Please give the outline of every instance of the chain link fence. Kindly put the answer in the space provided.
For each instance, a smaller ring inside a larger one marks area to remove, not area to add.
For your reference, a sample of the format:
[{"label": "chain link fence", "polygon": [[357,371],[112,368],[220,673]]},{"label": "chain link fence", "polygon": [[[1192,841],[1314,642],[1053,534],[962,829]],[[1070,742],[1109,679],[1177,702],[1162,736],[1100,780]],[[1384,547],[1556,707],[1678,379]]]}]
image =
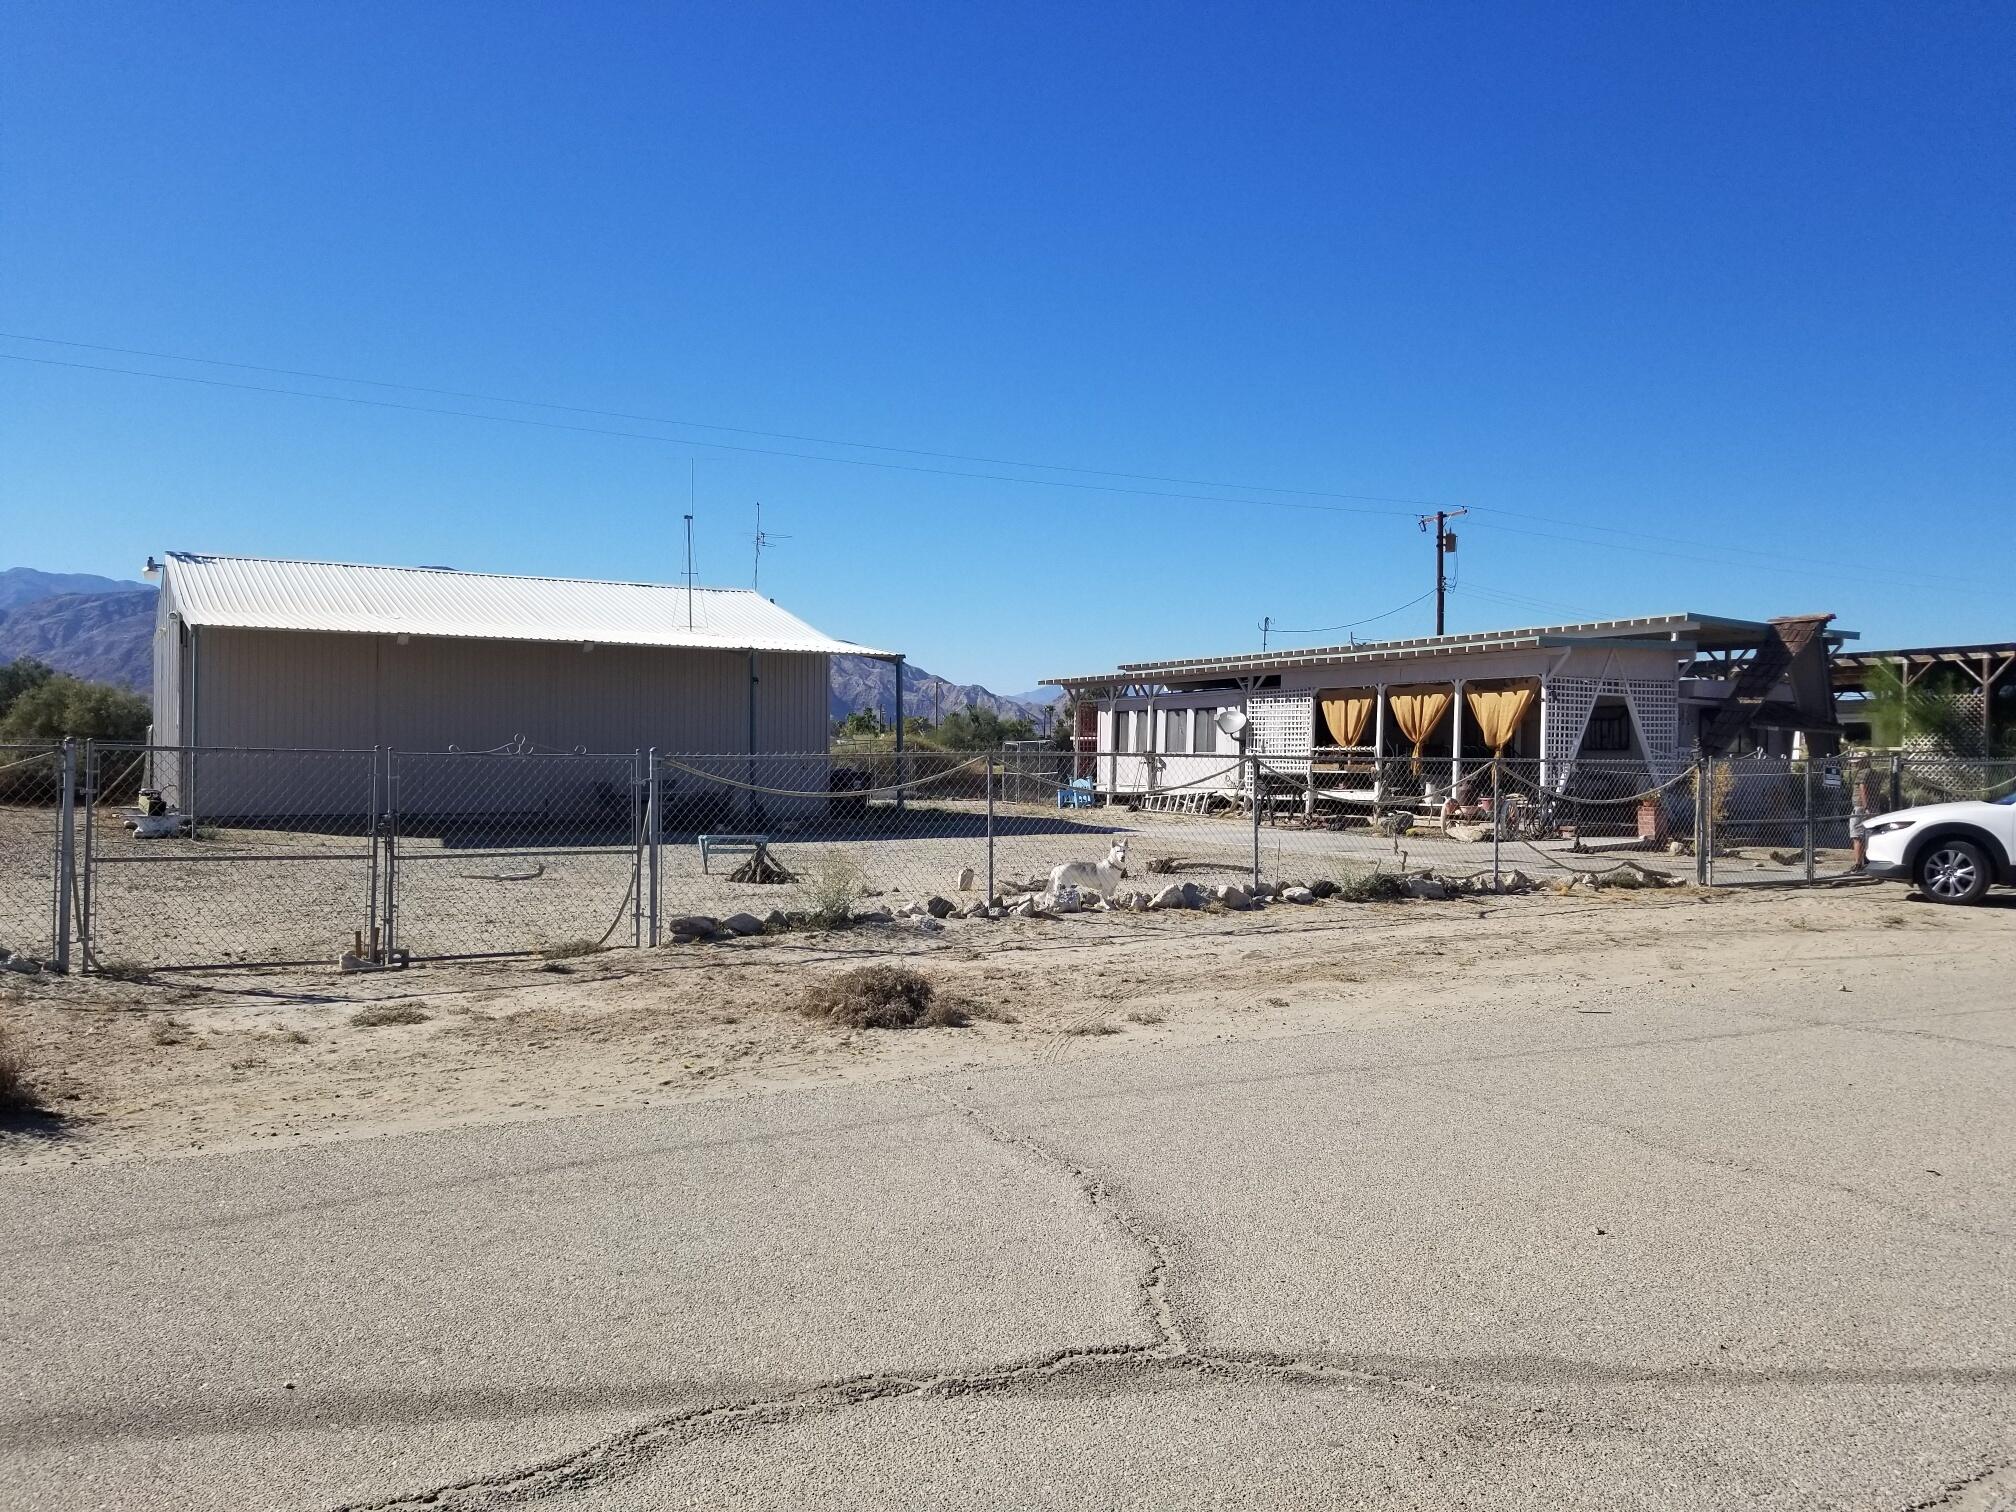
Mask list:
[{"label": "chain link fence", "polygon": [[64,954],[59,886],[67,874],[58,862],[63,850],[61,831],[66,781],[74,781],[73,759],[61,745],[0,745],[0,953],[13,952],[37,961],[58,961]]},{"label": "chain link fence", "polygon": [[219,750],[105,743],[0,748],[0,946],[65,967],[73,938],[89,970],[332,962],[349,951],[374,961],[576,951],[687,938],[723,925],[749,930],[913,913],[980,912],[1069,883],[1143,899],[1171,886],[1351,884],[1375,872],[1482,886],[1797,883],[1845,875],[1857,793],[1875,810],[2016,791],[2016,762],[1911,756],[1646,762],[1387,756],[1339,748],[1288,758],[1238,753],[845,751],[760,756],[563,752],[521,745],[485,752]]}]

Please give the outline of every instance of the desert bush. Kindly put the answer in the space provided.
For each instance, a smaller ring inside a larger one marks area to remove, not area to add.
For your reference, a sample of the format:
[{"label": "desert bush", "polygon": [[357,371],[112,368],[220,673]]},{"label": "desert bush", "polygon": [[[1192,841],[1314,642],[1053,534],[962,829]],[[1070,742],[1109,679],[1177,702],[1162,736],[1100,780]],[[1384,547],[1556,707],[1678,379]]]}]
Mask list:
[{"label": "desert bush", "polygon": [[1336,878],[1338,890],[1335,896],[1341,901],[1365,903],[1398,900],[1406,895],[1406,883],[1396,874],[1374,870],[1346,874]]},{"label": "desert bush", "polygon": [[575,959],[600,953],[602,946],[596,942],[585,939],[558,942],[541,950],[541,958],[547,962]]},{"label": "desert bush", "polygon": [[432,1016],[420,1005],[413,1003],[383,1003],[366,1006],[352,1015],[349,1021],[355,1027],[369,1027],[418,1024],[428,1021]]},{"label": "desert bush", "polygon": [[818,871],[809,888],[808,905],[808,922],[812,927],[829,929],[843,927],[851,920],[854,905],[860,893],[863,874],[858,864],[845,854],[835,853],[822,858]]},{"label": "desert bush", "polygon": [[960,1003],[940,997],[929,979],[907,967],[877,964],[851,970],[808,988],[798,1007],[806,1016],[845,1026],[863,1028],[962,1027],[970,1022],[970,1015]]},{"label": "desert bush", "polygon": [[35,1105],[35,1099],[28,1086],[26,1062],[4,1030],[0,1030],[0,1113],[13,1113],[27,1110]]}]

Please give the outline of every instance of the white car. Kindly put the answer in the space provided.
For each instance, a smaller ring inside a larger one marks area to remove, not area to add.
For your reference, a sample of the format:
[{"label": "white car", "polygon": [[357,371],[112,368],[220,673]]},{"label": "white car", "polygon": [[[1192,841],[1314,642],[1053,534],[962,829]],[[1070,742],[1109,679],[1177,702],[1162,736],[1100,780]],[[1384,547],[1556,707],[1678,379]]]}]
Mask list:
[{"label": "white car", "polygon": [[1960,801],[1914,807],[1872,817],[1866,822],[1868,874],[1914,883],[1932,902],[1962,904],[1979,902],[1993,883],[2016,885],[2016,792],[1990,801]]}]

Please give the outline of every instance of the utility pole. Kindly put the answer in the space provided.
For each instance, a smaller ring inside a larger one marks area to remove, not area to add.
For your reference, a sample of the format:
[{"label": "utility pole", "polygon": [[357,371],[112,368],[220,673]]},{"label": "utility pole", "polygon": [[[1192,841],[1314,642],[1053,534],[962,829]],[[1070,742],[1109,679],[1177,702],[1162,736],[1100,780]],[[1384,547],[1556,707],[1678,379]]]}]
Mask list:
[{"label": "utility pole", "polygon": [[1467,507],[1452,511],[1437,510],[1432,516],[1426,515],[1419,517],[1419,527],[1424,532],[1429,531],[1432,518],[1435,541],[1435,635],[1440,636],[1445,633],[1447,577],[1445,567],[1445,557],[1458,549],[1456,533],[1447,529],[1447,521],[1469,513]]},{"label": "utility pole", "polygon": [[1262,634],[1262,650],[1264,654],[1268,647],[1268,641],[1271,630],[1271,616],[1265,616],[1259,624]]}]

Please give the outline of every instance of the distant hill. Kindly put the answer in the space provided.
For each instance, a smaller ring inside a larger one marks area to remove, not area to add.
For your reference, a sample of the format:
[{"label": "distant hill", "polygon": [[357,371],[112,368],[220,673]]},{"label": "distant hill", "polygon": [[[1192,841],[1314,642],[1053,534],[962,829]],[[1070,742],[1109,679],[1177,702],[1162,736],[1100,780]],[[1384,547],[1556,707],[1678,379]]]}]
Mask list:
[{"label": "distant hill", "polygon": [[51,573],[24,567],[0,569],[0,612],[59,596],[142,592],[151,594],[154,590],[149,584],[137,581],[123,581],[85,573]]},{"label": "distant hill", "polygon": [[145,592],[115,591],[59,594],[0,610],[0,663],[31,656],[62,672],[89,679],[110,682],[145,694],[151,684],[151,659],[155,609],[155,589],[137,584]]},{"label": "distant hill", "polygon": [[[0,569],[0,664],[27,655],[73,675],[116,683],[143,693],[150,689],[155,590],[146,583],[125,583],[88,574],[50,574],[27,568]],[[1000,696],[981,686],[956,684],[907,663],[903,664],[905,713],[927,717],[977,705],[1010,719],[1027,719],[1042,731],[1048,699]],[[870,706],[887,722],[895,715],[895,670],[890,664],[862,657],[837,656],[832,659],[828,709],[835,720]]]},{"label": "distant hill", "polygon": [[[906,662],[903,666],[904,715],[930,718],[966,707],[986,708],[1006,719],[1027,719],[1042,732],[1047,711],[1041,702],[996,694],[982,686],[955,684]],[[829,705],[833,719],[840,719],[863,708],[873,708],[881,719],[891,723],[895,716],[895,668],[888,663],[864,657],[837,656],[832,659]]]}]

